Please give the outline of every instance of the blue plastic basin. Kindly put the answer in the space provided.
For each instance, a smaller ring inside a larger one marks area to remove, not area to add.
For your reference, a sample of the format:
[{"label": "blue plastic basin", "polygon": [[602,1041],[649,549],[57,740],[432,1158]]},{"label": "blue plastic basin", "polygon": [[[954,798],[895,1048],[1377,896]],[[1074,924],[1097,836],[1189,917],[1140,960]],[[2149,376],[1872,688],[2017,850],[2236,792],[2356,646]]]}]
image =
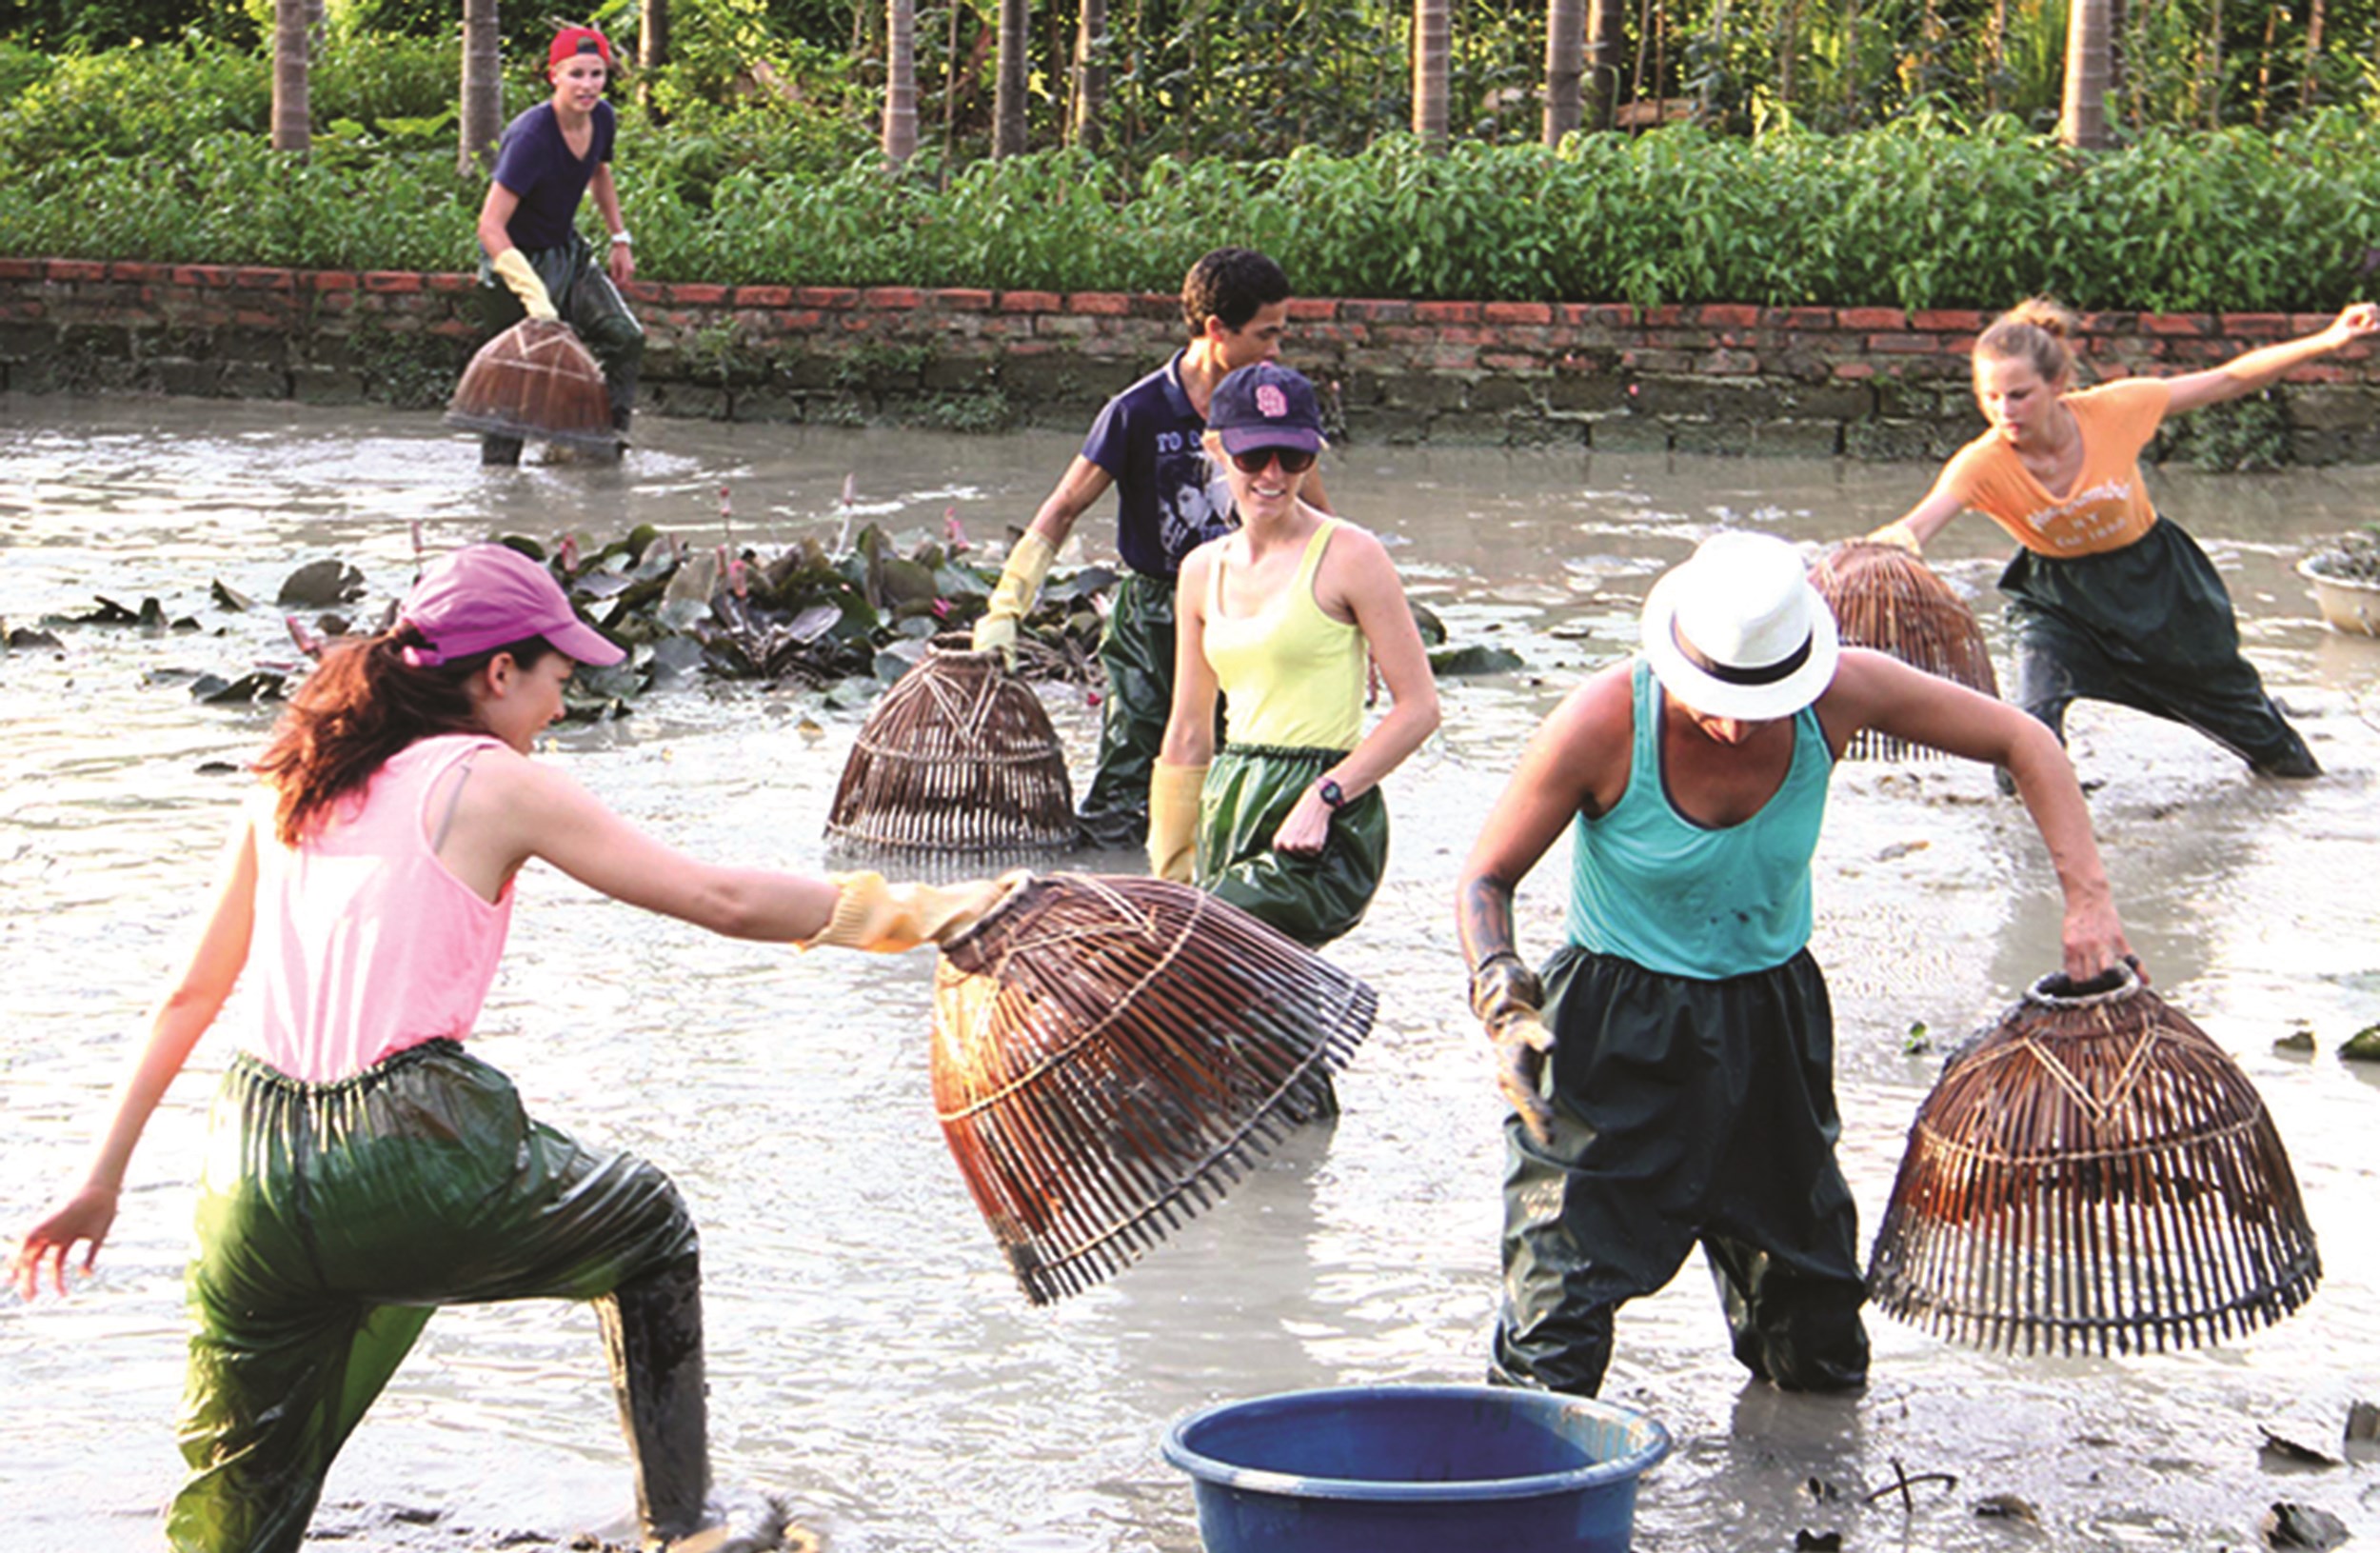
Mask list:
[{"label": "blue plastic basin", "polygon": [[1200,1529],[1207,1553],[1442,1553],[1464,1547],[1526,1549],[1531,1553],[1624,1553],[1630,1545],[1637,1478],[1670,1449],[1667,1431],[1648,1418],[1608,1403],[1524,1389],[1480,1385],[1383,1385],[1302,1391],[1212,1406],[1177,1422],[1162,1443],[1165,1459],[1193,1477]]}]

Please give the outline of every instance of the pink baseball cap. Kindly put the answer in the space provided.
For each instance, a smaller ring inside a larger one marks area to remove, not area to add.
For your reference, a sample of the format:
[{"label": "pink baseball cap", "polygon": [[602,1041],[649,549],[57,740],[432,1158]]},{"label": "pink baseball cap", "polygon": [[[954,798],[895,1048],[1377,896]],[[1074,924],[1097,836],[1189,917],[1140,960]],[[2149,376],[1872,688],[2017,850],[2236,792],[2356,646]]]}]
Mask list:
[{"label": "pink baseball cap", "polygon": [[399,621],[412,626],[426,640],[426,646],[407,647],[406,660],[416,667],[431,667],[538,636],[573,660],[595,667],[618,664],[626,653],[579,617],[547,567],[504,544],[485,543],[464,547],[428,567],[399,607]]}]

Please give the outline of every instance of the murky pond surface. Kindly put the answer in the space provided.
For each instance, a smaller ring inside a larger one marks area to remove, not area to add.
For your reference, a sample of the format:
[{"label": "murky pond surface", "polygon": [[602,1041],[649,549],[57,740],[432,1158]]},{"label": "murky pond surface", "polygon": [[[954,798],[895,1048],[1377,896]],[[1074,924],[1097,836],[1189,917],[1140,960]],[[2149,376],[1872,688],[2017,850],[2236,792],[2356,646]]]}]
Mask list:
[{"label": "murky pond surface", "polygon": [[[1627,650],[1645,583],[1717,525],[1752,525],[1823,542],[1893,517],[1924,490],[1931,468],[1357,448],[1328,467],[1340,509],[1389,537],[1412,587],[1463,639],[1513,647],[1525,672],[1447,684],[1445,731],[1389,784],[1396,858],[1372,916],[1333,953],[1381,990],[1382,1020],[1345,1079],[1336,1131],[1299,1137],[1220,1206],[1108,1286],[1038,1312],[1016,1292],[942,1145],[927,1098],[928,959],[807,955],[722,940],[603,901],[548,869],[532,870],[478,1045],[551,1122],[661,1161],[687,1190],[704,1227],[719,1476],[789,1495],[802,1520],[845,1553],[1191,1553],[1189,1488],[1157,1453],[1165,1424],[1200,1404],[1322,1384],[1477,1380],[1495,1298],[1500,1109],[1463,995],[1449,903],[1456,869],[1528,728],[1582,671]],[[1677,1440],[1638,1503],[1643,1548],[1789,1548],[1804,1527],[1864,1548],[2192,1548],[2249,1545],[2272,1503],[2303,1502],[2380,1535],[2380,1466],[2291,1467],[2259,1451],[2264,1424],[2334,1450],[2350,1402],[2380,1399],[2380,1072],[2336,1062],[2335,1044],[2380,1016],[2380,644],[2325,632],[2291,567],[2308,543],[2372,517],[2380,470],[2256,478],[2155,477],[2161,505],[2205,543],[2235,591],[2250,649],[2331,773],[2310,786],[2263,785],[2194,736],[2120,710],[2079,708],[2072,731],[2121,910],[2161,989],[2241,1060],[2277,1119],[2323,1244],[2325,1283],[2299,1316],[2228,1347],[2129,1360],[1986,1357],[1874,1316],[1874,1385],[1848,1402],[1784,1397],[1743,1379],[1700,1267],[1625,1313],[1608,1395],[1656,1414]],[[413,521],[439,548],[497,530],[615,533],[639,521],[714,538],[726,486],[736,537],[764,546],[838,531],[846,474],[863,514],[915,536],[954,509],[981,536],[1025,520],[1074,448],[1069,435],[968,438],[657,423],[625,468],[486,471],[431,419],[224,403],[0,399],[0,613],[11,626],[152,594],[202,633],[62,628],[65,650],[0,654],[0,963],[10,1015],[0,1052],[0,1222],[10,1239],[76,1171],[154,992],[185,947],[240,780],[204,767],[253,756],[270,711],[199,706],[167,670],[234,671],[292,656],[276,611],[215,608],[211,579],[266,601],[297,563],[335,553],[361,566],[378,603],[410,578]],[[1871,1232],[1939,1049],[1990,1019],[2057,956],[2055,884],[2023,813],[1967,767],[1846,764],[1818,865],[1817,950],[1837,1000],[1844,1163]],[[218,1031],[151,1125],[98,1275],[65,1302],[0,1300],[0,1546],[145,1548],[179,1469],[169,1426],[180,1383],[180,1290],[204,1109],[232,1042]],[[622,1524],[629,1490],[590,1315],[561,1304],[444,1311],[338,1463],[316,1530],[368,1548],[475,1548]],[[557,732],[549,755],[619,808],[692,853],[822,870],[824,811],[861,714],[756,686],[704,686],[648,697],[626,721]],[[1935,545],[1934,562],[1996,627],[1996,533],[1971,516]],[[1557,850],[1522,892],[1524,946],[1555,945],[1564,863]],[[1052,693],[1062,729],[1086,763],[1093,722],[1078,692]],[[1975,1515],[1985,1495],[2021,1496],[2038,1527]],[[1862,1503],[1901,1469],[1958,1479]],[[1105,510],[1083,525],[1094,553],[1113,547]],[[2303,1027],[2313,1055],[2275,1049]],[[1905,1052],[1921,1023],[1937,1053]]]}]

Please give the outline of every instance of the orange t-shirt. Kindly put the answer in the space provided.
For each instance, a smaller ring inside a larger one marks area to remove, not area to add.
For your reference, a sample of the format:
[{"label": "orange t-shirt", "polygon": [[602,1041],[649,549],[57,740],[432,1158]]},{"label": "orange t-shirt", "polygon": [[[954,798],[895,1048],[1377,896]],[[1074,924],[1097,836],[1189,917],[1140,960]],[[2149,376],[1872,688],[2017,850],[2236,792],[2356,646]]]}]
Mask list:
[{"label": "orange t-shirt", "polygon": [[2154,525],[2157,516],[2143,485],[2137,455],[2155,433],[2171,401],[2170,386],[2159,379],[2135,377],[2069,393],[2060,400],[2077,418],[2084,461],[2069,496],[2053,497],[2024,467],[2014,448],[1995,430],[1974,439],[1953,457],[1945,472],[1945,486],[1966,505],[1991,517],[2030,550],[2053,558],[2070,558],[2119,549],[2135,542]]}]

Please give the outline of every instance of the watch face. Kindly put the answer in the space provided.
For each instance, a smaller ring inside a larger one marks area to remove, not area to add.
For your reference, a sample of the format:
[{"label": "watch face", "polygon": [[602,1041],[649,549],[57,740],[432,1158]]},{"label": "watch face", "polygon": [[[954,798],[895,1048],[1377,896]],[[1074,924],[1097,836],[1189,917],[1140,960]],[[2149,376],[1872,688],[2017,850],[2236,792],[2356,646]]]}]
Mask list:
[{"label": "watch face", "polygon": [[1335,781],[1325,778],[1318,784],[1319,794],[1327,806],[1333,809],[1339,808],[1345,802],[1342,790]]}]

